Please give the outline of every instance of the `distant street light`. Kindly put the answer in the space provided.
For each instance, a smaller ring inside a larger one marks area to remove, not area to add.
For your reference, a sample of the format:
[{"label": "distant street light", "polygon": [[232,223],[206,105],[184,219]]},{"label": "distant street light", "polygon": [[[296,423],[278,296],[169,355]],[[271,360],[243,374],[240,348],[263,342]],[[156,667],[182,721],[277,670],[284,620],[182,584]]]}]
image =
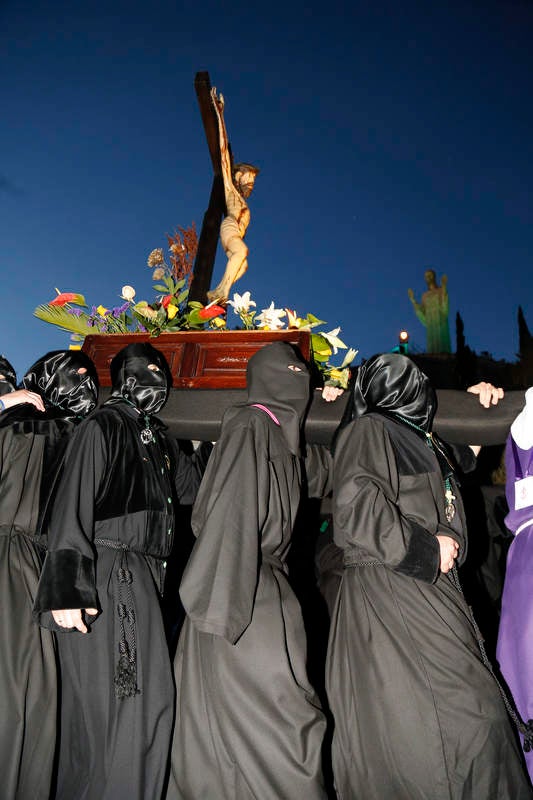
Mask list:
[{"label": "distant street light", "polygon": [[409,333],[405,330],[401,330],[399,336],[399,352],[406,355],[408,352]]},{"label": "distant street light", "polygon": [[396,353],[407,355],[408,351],[409,333],[405,330],[401,330],[399,334],[398,341],[398,345],[393,348],[391,352]]}]

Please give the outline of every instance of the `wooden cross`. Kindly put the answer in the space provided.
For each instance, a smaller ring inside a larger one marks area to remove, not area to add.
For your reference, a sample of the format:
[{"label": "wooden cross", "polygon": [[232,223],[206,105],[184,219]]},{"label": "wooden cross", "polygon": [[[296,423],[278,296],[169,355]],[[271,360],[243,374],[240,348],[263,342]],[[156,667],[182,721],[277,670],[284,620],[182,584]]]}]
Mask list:
[{"label": "wooden cross", "polygon": [[225,194],[221,169],[221,163],[218,124],[210,93],[211,85],[208,72],[197,72],[194,83],[214,172],[212,187],[208,207],[204,215],[193,271],[193,276],[188,299],[206,304],[208,291],[211,283],[222,217],[226,214]]}]

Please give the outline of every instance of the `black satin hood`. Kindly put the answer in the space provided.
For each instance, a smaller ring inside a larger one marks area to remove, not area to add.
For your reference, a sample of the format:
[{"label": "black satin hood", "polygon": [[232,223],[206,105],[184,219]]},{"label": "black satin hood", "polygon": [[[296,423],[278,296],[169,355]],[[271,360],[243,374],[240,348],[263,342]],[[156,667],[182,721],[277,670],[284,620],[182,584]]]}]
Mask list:
[{"label": "black satin hood", "polygon": [[[170,369],[163,355],[148,342],[130,344],[124,348],[113,358],[110,367],[112,386],[112,393],[110,401],[117,398],[122,398],[133,404],[138,411],[148,415],[157,413],[165,404],[171,383]],[[148,368],[151,363],[159,367],[159,371],[155,371]]]},{"label": "black satin hood", "polygon": [[406,355],[387,353],[374,356],[359,368],[354,388],[353,400],[354,416],[360,416],[369,412],[374,412],[397,415],[429,432],[431,428],[437,405],[436,395],[426,375]]},{"label": "black satin hood", "polygon": [[[310,373],[307,365],[295,348],[286,342],[275,342],[262,348],[250,358],[247,367],[247,382],[248,396],[247,405],[258,403],[267,406],[275,415],[279,421],[292,453],[299,454],[301,428],[310,397]],[[291,364],[300,367],[299,372],[288,369]]]},{"label": "black satin hood", "polygon": [[0,396],[10,393],[16,389],[16,374],[14,369],[8,360],[4,356],[0,356],[0,375],[4,376],[2,379],[0,376]]},{"label": "black satin hood", "polygon": [[[96,407],[98,392],[98,380],[94,364],[86,354],[81,351],[62,350],[49,352],[34,363],[22,379],[23,388],[39,394],[43,400],[47,412],[51,412],[52,416],[71,417],[85,417]],[[86,373],[78,374],[79,368],[86,368]]]}]

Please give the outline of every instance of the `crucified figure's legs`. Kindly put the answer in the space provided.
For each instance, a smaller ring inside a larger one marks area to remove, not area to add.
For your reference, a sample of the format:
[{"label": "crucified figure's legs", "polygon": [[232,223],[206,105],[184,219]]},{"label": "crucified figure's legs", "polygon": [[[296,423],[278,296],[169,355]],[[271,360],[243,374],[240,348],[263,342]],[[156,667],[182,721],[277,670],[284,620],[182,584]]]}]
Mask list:
[{"label": "crucified figure's legs", "polygon": [[209,301],[224,299],[228,298],[232,285],[246,272],[248,265],[247,259],[249,250],[242,238],[238,225],[232,217],[226,217],[222,223],[220,233],[221,242],[228,260],[224,274],[222,279],[216,288],[208,292],[208,297]]}]

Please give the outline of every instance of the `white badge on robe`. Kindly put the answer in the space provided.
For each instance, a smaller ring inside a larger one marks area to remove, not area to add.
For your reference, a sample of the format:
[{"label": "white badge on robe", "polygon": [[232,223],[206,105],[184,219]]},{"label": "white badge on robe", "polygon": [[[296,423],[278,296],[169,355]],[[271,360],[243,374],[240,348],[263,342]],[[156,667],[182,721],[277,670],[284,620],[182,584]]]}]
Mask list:
[{"label": "white badge on robe", "polygon": [[528,476],[515,482],[515,510],[517,510],[533,506],[533,476]]}]

